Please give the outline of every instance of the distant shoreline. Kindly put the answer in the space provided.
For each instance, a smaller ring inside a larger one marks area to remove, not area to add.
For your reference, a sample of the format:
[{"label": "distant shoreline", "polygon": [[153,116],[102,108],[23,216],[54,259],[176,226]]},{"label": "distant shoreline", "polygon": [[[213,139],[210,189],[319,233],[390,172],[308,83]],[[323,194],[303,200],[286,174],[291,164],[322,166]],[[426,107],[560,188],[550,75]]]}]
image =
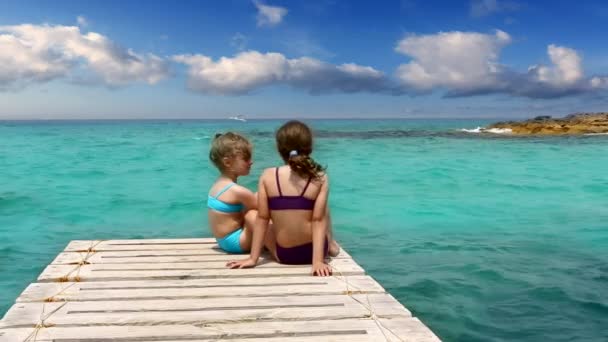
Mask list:
[{"label": "distant shoreline", "polygon": [[[284,117],[280,118],[247,118],[248,122],[273,121],[290,120],[295,119],[307,121],[345,121],[349,120],[366,121],[384,120],[405,121],[429,121],[452,120],[507,120],[518,119],[515,117],[432,117],[427,118],[415,117],[376,117],[362,118],[358,117],[332,118],[317,118],[295,117]],[[140,119],[136,118],[124,118],[126,119],[113,118],[99,119],[92,118],[88,119],[0,119],[0,123],[31,122],[155,122],[178,121],[212,121],[216,122],[221,121],[232,122],[236,123],[240,121],[223,118],[144,118]],[[246,124],[246,122],[241,122],[242,124]]]},{"label": "distant shoreline", "polygon": [[596,113],[574,113],[562,118],[553,118],[550,116],[541,116],[523,121],[514,121],[498,122],[491,125],[486,129],[487,131],[496,130],[507,130],[509,134],[520,135],[565,135],[588,134],[608,134],[608,113],[604,112]]}]

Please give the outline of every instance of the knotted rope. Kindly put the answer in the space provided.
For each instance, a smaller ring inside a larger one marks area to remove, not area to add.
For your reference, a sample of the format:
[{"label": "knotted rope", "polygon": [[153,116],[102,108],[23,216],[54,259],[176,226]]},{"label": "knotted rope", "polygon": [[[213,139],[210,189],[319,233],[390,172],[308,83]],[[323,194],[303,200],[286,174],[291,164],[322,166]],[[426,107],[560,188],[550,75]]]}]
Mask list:
[{"label": "knotted rope", "polygon": [[[338,269],[332,265],[330,266],[334,272],[333,277],[340,280],[344,282],[346,286],[346,289],[343,293],[347,295],[351,298],[356,302],[363,306],[368,312],[368,318],[372,319],[378,327],[387,342],[392,340],[386,335],[385,330],[389,332],[394,336],[401,342],[406,342],[394,332],[390,329],[386,327],[380,322],[378,317],[370,301],[368,292],[364,291],[348,282],[348,278]],[[364,294],[367,301],[367,305],[363,302],[353,296],[353,294]],[[351,287],[355,287],[356,291],[351,290]],[[337,273],[341,276],[336,276],[335,273]]]},{"label": "knotted rope", "polygon": [[66,302],[60,305],[52,311],[45,316],[46,304],[44,301],[42,311],[40,315],[39,322],[34,326],[34,330],[27,336],[23,342],[35,342],[39,333],[41,329],[51,327],[55,325],[46,323],[46,321],[49,317],[62,308],[68,303]]},{"label": "knotted rope", "polygon": [[[79,274],[82,266],[90,264],[91,263],[87,260],[96,253],[95,247],[105,240],[100,240],[98,241],[92,241],[90,247],[84,250],[76,250],[81,260],[77,262],[69,263],[76,266],[74,269],[70,270],[67,274],[57,279],[58,282],[66,282],[70,281],[70,275],[72,275],[75,271],[77,276],[73,277],[73,282],[56,293],[41,300],[43,305],[39,320],[39,322],[34,326],[34,330],[27,336],[23,342],[36,342],[39,332],[44,328],[48,328],[54,326],[54,324],[46,323],[47,319],[66,305],[67,301],[63,300],[64,302],[52,311],[45,315],[47,302],[48,303],[60,301],[55,298],[81,280]],[[83,257],[83,253],[87,252]]]},{"label": "knotted rope", "polygon": [[[73,262],[69,264],[77,265],[65,275],[57,279],[58,282],[66,282],[70,281],[70,276],[75,272],[77,273],[72,280],[79,283],[81,279],[79,275],[81,270],[82,266],[90,264],[91,263],[87,260],[99,251],[95,250],[95,248],[98,245],[105,240],[100,240],[96,242],[92,240],[91,245],[89,248],[82,250],[77,250],[79,256],[80,256],[81,260],[77,262]],[[86,252],[83,258],[82,253]]]}]

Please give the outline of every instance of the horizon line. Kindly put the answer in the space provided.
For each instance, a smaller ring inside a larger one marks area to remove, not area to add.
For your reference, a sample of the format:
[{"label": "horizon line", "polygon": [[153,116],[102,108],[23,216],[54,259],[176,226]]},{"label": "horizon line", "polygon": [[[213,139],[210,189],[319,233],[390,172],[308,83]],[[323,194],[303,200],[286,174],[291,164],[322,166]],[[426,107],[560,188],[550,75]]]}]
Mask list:
[{"label": "horizon line", "polygon": [[[482,117],[468,116],[460,116],[456,117],[446,116],[418,117],[396,117],[385,116],[381,117],[327,117],[323,118],[317,117],[267,117],[247,118],[245,122],[250,121],[286,120],[447,120],[451,119],[458,120],[468,120],[477,119],[481,120],[486,119],[491,120],[496,119],[500,120],[511,119],[526,119],[528,116],[514,116],[509,117],[503,116]],[[230,121],[243,122],[241,121],[223,117],[203,118],[167,118],[162,117],[158,118],[0,118],[0,122],[14,121]],[[551,116],[556,118],[562,116]],[[533,116],[528,117],[532,118]]]}]

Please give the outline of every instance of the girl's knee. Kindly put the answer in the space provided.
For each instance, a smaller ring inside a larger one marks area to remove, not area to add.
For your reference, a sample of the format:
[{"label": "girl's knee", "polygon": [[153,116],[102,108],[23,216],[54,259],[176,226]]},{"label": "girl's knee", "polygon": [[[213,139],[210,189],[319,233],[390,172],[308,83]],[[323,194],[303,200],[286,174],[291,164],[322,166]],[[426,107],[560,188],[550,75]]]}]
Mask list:
[{"label": "girl's knee", "polygon": [[257,210],[250,210],[245,213],[244,220],[244,225],[249,227],[252,228],[256,220],[257,216]]},{"label": "girl's knee", "polygon": [[244,217],[246,220],[249,219],[255,220],[257,216],[257,210],[253,209],[251,210],[249,210],[246,212]]}]

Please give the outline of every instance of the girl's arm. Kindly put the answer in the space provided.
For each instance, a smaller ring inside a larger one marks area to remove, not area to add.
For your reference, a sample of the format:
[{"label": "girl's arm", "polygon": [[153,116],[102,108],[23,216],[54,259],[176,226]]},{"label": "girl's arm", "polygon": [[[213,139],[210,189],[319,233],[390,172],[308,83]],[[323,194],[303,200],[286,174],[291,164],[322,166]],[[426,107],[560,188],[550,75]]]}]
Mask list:
[{"label": "girl's arm", "polygon": [[327,176],[325,174],[319,195],[317,197],[313,211],[312,222],[312,242],[313,244],[312,275],[325,276],[331,275],[331,267],[324,262],[324,248],[327,237],[327,223],[326,216],[329,188],[329,181]]},{"label": "girl's arm", "polygon": [[249,258],[237,261],[229,261],[226,266],[232,268],[246,268],[255,266],[261,254],[270,216],[268,207],[267,194],[263,180],[268,172],[265,171],[260,178],[258,188],[258,214],[254,225],[251,250]]},{"label": "girl's arm", "polygon": [[260,178],[258,186],[258,214],[255,222],[254,227],[250,257],[253,261],[257,262],[262,251],[270,217],[270,214],[268,206],[268,197],[264,181],[265,177],[268,173],[266,170]]},{"label": "girl's arm", "polygon": [[257,193],[253,193],[252,191],[247,188],[243,186],[238,186],[238,190],[237,192],[238,200],[245,206],[244,211],[253,210],[257,209],[257,204],[258,200],[257,197]]}]

